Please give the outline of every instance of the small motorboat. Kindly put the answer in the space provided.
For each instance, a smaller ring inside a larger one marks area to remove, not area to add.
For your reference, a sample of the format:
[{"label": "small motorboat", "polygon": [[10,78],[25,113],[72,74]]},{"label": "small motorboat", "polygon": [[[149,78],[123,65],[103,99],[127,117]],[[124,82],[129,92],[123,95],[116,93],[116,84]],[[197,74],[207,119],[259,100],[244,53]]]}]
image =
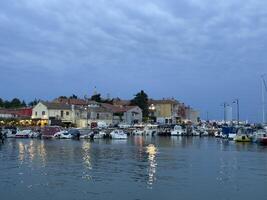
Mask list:
[{"label": "small motorboat", "polygon": [[267,132],[264,130],[259,130],[255,132],[254,131],[252,138],[253,142],[255,142],[259,144],[267,145]]},{"label": "small motorboat", "polygon": [[107,136],[106,132],[102,131],[97,132],[99,133],[94,133],[93,135],[93,139],[102,139],[106,137]]},{"label": "small motorboat", "polygon": [[252,140],[251,139],[248,135],[244,134],[240,134],[236,135],[236,137],[234,139],[235,142],[251,142]]},{"label": "small motorboat", "polygon": [[123,132],[125,131],[122,130],[115,130],[111,132],[110,135],[112,139],[127,139],[127,134]]},{"label": "small motorboat", "polygon": [[171,136],[181,136],[185,134],[185,132],[182,128],[182,127],[178,125],[177,124],[171,132]]},{"label": "small motorboat", "polygon": [[239,127],[235,138],[234,139],[235,142],[252,142],[252,138],[250,137],[248,129],[243,127],[240,127],[240,129]]},{"label": "small motorboat", "polygon": [[15,138],[29,138],[31,133],[31,130],[24,130],[20,131],[17,131],[16,135],[15,133]]},{"label": "small motorboat", "polygon": [[143,135],[144,133],[144,131],[140,129],[136,129],[132,131],[132,134],[135,135]]}]

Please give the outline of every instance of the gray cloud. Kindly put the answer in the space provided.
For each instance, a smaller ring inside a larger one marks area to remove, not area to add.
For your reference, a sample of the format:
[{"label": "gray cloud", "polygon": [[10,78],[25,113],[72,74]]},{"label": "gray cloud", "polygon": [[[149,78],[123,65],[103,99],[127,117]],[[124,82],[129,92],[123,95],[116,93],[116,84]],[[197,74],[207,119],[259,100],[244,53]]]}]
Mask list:
[{"label": "gray cloud", "polygon": [[[260,94],[259,89],[259,75],[266,71],[267,15],[266,2],[259,0],[228,0],[224,1],[216,0],[182,0],[178,1],[172,0],[165,1],[161,0],[148,1],[140,0],[131,1],[119,0],[110,1],[106,0],[93,1],[89,0],[33,0],[1,0],[0,5],[0,68],[2,72],[0,76],[5,85],[0,86],[3,96],[9,98],[20,96],[26,99],[30,99],[36,96],[43,98],[51,98],[62,93],[66,94],[77,93],[81,96],[96,84],[101,91],[128,98],[138,90],[144,88],[154,97],[173,96],[183,100],[204,111],[209,110],[214,113],[214,117],[221,117],[219,104],[223,101],[239,96],[246,105],[258,105],[249,109],[244,105],[246,112],[250,119],[254,120],[258,119]],[[17,92],[17,88],[24,83],[24,87]],[[34,82],[42,86],[29,85]]]}]

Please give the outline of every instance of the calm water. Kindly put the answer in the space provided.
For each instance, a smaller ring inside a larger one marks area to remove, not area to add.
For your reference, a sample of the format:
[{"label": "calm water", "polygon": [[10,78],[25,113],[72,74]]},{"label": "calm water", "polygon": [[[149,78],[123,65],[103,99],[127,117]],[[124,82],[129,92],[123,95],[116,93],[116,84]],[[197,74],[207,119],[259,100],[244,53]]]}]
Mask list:
[{"label": "calm water", "polygon": [[98,141],[92,142],[88,141],[56,140],[30,140],[9,139],[4,145],[0,145],[0,194],[2,200],[24,199],[29,200],[58,199],[71,200],[90,199],[109,200],[122,199],[169,199],[243,199],[266,199],[267,193],[267,148],[251,144],[237,144],[213,138],[159,138],[130,137],[127,141]]}]

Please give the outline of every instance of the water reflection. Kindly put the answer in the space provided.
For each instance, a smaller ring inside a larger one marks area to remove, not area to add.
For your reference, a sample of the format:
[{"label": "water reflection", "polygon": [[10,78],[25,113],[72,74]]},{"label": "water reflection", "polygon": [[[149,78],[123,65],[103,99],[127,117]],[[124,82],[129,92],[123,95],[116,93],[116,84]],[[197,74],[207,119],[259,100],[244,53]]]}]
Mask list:
[{"label": "water reflection", "polygon": [[149,162],[148,171],[148,181],[147,183],[151,189],[153,184],[156,180],[156,170],[157,164],[156,160],[157,148],[152,144],[151,144],[146,147],[146,152],[148,155],[148,164]]},{"label": "water reflection", "polygon": [[267,148],[253,144],[238,144],[214,138],[160,137],[143,137],[135,136],[122,141],[102,140],[89,141],[83,140],[78,141],[68,140],[8,140],[0,150],[0,191],[3,199],[18,199],[18,196],[22,196],[29,200],[34,199],[47,200],[47,192],[56,199],[160,199],[167,197],[174,200],[178,196],[182,199],[227,199],[234,197],[238,199],[251,199],[252,195],[259,199],[266,196],[267,174],[266,170],[267,164]]},{"label": "water reflection", "polygon": [[85,167],[85,171],[83,173],[83,178],[89,180],[93,179],[92,178],[91,174],[90,173],[91,169],[92,171],[91,157],[90,155],[91,143],[87,141],[84,141],[82,145],[83,155],[83,162]]}]

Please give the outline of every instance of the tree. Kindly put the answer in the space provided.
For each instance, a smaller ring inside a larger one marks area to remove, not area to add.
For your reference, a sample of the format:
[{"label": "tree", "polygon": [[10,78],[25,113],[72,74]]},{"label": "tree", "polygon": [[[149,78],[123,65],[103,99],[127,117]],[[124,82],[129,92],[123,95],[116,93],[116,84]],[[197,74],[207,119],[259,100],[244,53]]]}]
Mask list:
[{"label": "tree", "polygon": [[0,108],[3,107],[4,107],[4,102],[2,98],[0,98]]},{"label": "tree", "polygon": [[39,100],[36,99],[36,97],[33,101],[29,102],[28,106],[31,106],[32,107],[36,105],[41,101]]},{"label": "tree", "polygon": [[92,96],[91,95],[91,100],[98,102],[101,102],[101,94],[96,94]]},{"label": "tree", "polygon": [[76,94],[71,94],[73,95],[68,98],[71,99],[78,99],[78,96],[74,95]]},{"label": "tree", "polygon": [[148,96],[142,89],[141,92],[137,93],[133,99],[131,101],[131,105],[139,106],[142,110],[143,116],[143,118],[147,118],[149,114],[149,107],[148,100]]},{"label": "tree", "polygon": [[23,100],[20,106],[21,107],[26,107],[27,106],[25,101]]},{"label": "tree", "polygon": [[9,103],[8,107],[9,105],[9,108],[18,108],[22,106],[22,105],[21,101],[17,98],[16,98],[12,99],[13,100]]}]

